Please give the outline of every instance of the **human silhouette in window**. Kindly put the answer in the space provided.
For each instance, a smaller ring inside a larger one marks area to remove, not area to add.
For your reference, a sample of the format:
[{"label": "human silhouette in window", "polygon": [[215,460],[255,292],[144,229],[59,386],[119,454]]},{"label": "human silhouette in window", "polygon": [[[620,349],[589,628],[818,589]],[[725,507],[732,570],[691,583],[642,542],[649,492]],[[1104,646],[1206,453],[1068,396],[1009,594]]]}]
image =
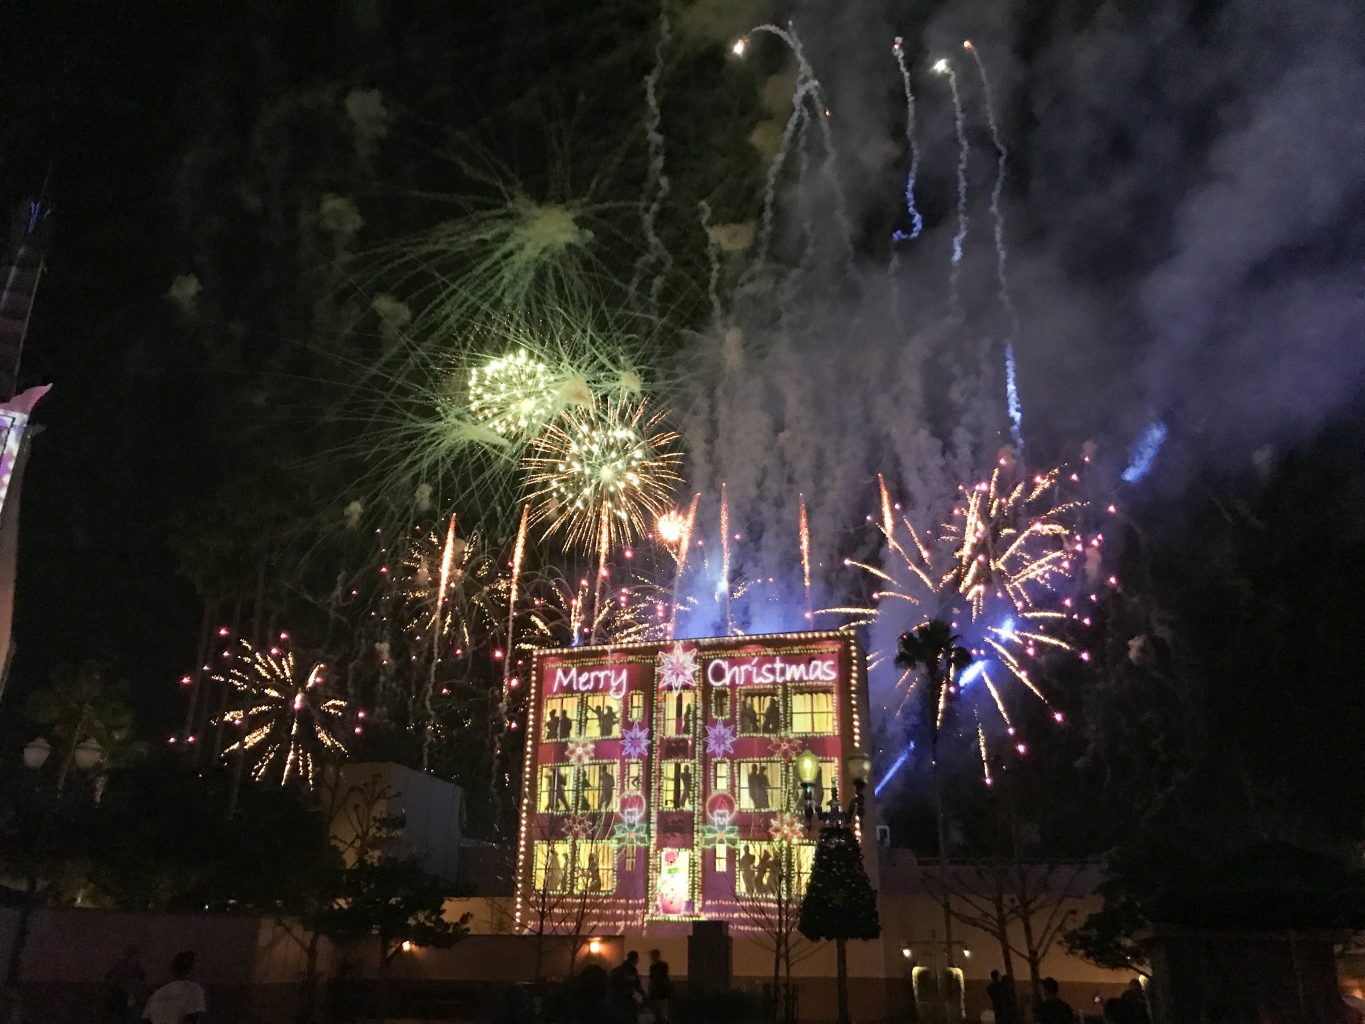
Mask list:
[{"label": "human silhouette in window", "polygon": [[740,715],[740,731],[746,733],[755,733],[759,731],[759,724],[757,714],[751,699],[746,698],[741,706]]},{"label": "human silhouette in window", "polygon": [[570,810],[566,795],[567,781],[563,768],[555,768],[552,773],[551,798],[551,809],[561,809],[566,812]]},{"label": "human silhouette in window", "polygon": [[695,722],[694,707],[690,703],[685,707],[682,723],[681,733],[684,735],[692,735]]},{"label": "human silhouette in window", "polygon": [[555,740],[559,738],[560,723],[559,712],[552,709],[549,713],[546,723],[546,738],[550,740]]},{"label": "human silhouette in window", "polygon": [[775,697],[769,697],[763,716],[763,733],[774,734],[780,731],[780,710]]},{"label": "human silhouette in window", "polygon": [[691,807],[693,778],[690,766],[684,764],[680,770],[681,788],[681,801],[678,805],[679,808],[684,809]]},{"label": "human silhouette in window", "polygon": [[611,810],[614,798],[615,777],[608,767],[603,766],[600,776],[599,791],[597,810],[607,811]]},{"label": "human silhouette in window", "polygon": [[602,707],[593,709],[598,723],[599,735],[603,737],[611,736],[615,733],[617,722],[617,713],[611,705],[605,703]]},{"label": "human silhouette in window", "polygon": [[550,850],[545,875],[545,888],[552,891],[559,890],[563,881],[563,866],[557,852]]}]

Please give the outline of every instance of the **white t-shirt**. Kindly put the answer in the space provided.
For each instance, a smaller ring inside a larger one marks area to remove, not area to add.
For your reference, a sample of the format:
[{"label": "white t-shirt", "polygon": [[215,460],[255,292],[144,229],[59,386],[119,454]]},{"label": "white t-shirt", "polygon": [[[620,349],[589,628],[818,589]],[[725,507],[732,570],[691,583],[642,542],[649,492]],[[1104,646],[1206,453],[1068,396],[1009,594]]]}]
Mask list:
[{"label": "white t-shirt", "polygon": [[172,981],[158,989],[151,996],[143,1013],[143,1018],[154,1024],[182,1024],[188,1014],[203,1014],[206,1010],[204,989],[195,982],[182,979]]}]

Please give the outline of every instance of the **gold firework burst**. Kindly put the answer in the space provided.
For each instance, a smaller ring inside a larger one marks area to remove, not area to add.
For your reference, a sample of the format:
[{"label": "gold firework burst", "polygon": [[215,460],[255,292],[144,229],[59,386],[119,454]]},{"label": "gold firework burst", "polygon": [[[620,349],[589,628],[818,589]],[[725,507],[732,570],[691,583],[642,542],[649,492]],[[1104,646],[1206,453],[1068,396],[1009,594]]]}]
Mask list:
[{"label": "gold firework burst", "polygon": [[563,530],[570,545],[602,549],[629,542],[646,530],[655,517],[668,506],[673,487],[681,480],[677,471],[682,456],[673,448],[679,435],[662,427],[663,413],[649,413],[647,402],[617,397],[590,408],[570,410],[536,436],[525,459],[526,483],[532,523],[544,523],[546,537]]},{"label": "gold firework burst", "polygon": [[305,675],[298,672],[300,666],[292,652],[283,653],[274,648],[262,650],[243,640],[241,653],[224,673],[213,677],[236,691],[240,705],[223,713],[222,722],[245,730],[244,734],[224,751],[225,757],[237,753],[252,760],[252,777],[260,782],[278,770],[280,786],[296,777],[311,789],[314,783],[317,760],[326,757],[344,758],[348,752],[341,739],[349,704],[328,692],[325,664],[313,663]]}]

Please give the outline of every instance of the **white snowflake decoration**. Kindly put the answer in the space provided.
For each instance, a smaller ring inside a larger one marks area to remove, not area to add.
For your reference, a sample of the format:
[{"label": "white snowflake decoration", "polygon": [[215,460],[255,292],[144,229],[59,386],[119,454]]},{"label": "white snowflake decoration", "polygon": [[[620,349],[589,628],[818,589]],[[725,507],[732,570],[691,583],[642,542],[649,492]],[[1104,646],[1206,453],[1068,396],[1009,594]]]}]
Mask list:
[{"label": "white snowflake decoration", "polygon": [[647,754],[650,740],[649,732],[641,723],[633,723],[625,728],[622,734],[622,752],[627,757],[643,757]]},{"label": "white snowflake decoration", "polygon": [[776,757],[784,761],[789,761],[795,758],[801,747],[801,743],[792,737],[782,736],[772,740],[770,746],[771,753]]},{"label": "white snowflake decoration", "polygon": [[684,649],[682,643],[676,642],[671,651],[664,651],[660,656],[660,670],[661,687],[676,692],[695,686],[695,677],[698,669],[696,651],[692,649]]},{"label": "white snowflake decoration", "polygon": [[722,757],[732,752],[737,738],[735,727],[730,722],[716,721],[706,725],[706,742],[708,754],[713,757]]},{"label": "white snowflake decoration", "polygon": [[781,813],[774,816],[769,827],[769,833],[774,841],[783,842],[793,842],[801,840],[805,835],[805,830],[801,821],[796,815],[789,813]]},{"label": "white snowflake decoration", "polygon": [[568,761],[577,766],[582,767],[592,760],[595,752],[595,744],[590,740],[582,740],[569,743],[566,748]]},{"label": "white snowflake decoration", "polygon": [[569,838],[580,840],[586,839],[592,831],[592,823],[587,817],[580,815],[574,815],[565,819],[563,827],[564,835]]}]

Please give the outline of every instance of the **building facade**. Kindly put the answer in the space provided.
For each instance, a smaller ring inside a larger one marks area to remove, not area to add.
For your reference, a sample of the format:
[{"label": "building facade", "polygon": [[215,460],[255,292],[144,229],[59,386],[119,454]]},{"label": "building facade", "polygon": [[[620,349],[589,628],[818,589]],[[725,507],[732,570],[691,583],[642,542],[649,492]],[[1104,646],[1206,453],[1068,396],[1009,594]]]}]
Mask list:
[{"label": "building facade", "polygon": [[851,796],[843,778],[847,756],[863,746],[866,701],[863,665],[852,636],[831,631],[541,651],[532,666],[518,851],[517,921],[522,928],[545,921],[655,931],[697,920],[726,920],[743,931],[756,906],[799,897],[814,849],[806,828],[796,759],[809,751],[817,765],[812,797],[822,805]]}]

